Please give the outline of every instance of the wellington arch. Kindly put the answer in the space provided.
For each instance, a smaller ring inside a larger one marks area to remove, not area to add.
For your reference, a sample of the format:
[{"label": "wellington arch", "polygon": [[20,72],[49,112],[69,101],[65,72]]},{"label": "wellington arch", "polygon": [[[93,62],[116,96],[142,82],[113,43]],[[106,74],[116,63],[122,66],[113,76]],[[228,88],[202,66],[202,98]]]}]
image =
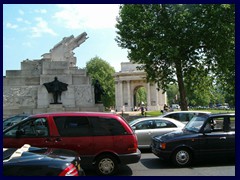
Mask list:
[{"label": "wellington arch", "polygon": [[115,82],[115,109],[118,111],[132,111],[135,106],[136,106],[136,102],[134,98],[134,95],[136,91],[139,87],[143,87],[146,89],[147,97],[147,103],[146,107],[148,111],[159,111],[163,109],[164,104],[166,104],[167,100],[166,91],[164,94],[162,89],[158,90],[157,84],[148,83],[146,79],[146,73],[143,71],[137,70],[137,66],[139,66],[138,64],[134,64],[129,62],[122,62],[121,65],[121,71],[114,74]]}]

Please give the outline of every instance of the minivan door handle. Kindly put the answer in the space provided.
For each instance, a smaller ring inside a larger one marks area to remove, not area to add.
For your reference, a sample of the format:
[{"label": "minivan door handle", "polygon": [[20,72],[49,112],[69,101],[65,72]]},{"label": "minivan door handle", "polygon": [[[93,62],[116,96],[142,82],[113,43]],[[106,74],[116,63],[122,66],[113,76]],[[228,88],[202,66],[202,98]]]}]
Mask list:
[{"label": "minivan door handle", "polygon": [[58,142],[63,140],[59,137],[58,136],[55,140],[55,142]]},{"label": "minivan door handle", "polygon": [[54,141],[50,138],[46,138],[45,141],[46,143],[51,142],[52,142]]}]

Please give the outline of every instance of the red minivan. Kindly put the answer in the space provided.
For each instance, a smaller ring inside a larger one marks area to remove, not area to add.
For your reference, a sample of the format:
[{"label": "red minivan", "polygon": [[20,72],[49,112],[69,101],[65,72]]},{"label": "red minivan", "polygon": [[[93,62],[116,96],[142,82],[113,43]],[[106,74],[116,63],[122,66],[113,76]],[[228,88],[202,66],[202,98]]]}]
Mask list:
[{"label": "red minivan", "polygon": [[83,167],[90,164],[94,166],[98,174],[103,175],[111,175],[117,172],[118,164],[124,164],[137,163],[141,157],[141,153],[138,148],[137,138],[134,132],[125,120],[119,115],[110,113],[88,112],[58,112],[54,113],[49,113],[33,115],[22,121],[3,131],[3,148],[18,148],[25,144],[29,144],[32,146],[57,148],[74,150],[74,151],[78,152],[81,158],[81,163]]}]

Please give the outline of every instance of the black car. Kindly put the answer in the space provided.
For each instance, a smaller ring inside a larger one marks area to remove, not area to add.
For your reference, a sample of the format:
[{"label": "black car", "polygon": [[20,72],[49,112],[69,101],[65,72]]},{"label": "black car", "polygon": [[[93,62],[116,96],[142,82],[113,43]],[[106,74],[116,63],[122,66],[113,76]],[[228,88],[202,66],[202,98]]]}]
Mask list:
[{"label": "black car", "polygon": [[85,175],[84,171],[80,166],[80,158],[76,152],[68,150],[62,149],[41,148],[33,147],[29,145],[25,144],[24,146],[19,149],[13,148],[3,149],[3,175],[6,176],[78,176]]},{"label": "black car", "polygon": [[29,114],[28,114],[22,113],[24,114],[20,114],[12,116],[3,120],[3,130],[9,127],[10,127],[15,124],[21,121],[29,116]]},{"label": "black car", "polygon": [[192,120],[181,130],[174,131],[163,135],[153,137],[151,145],[152,152],[161,159],[170,160],[179,167],[190,165],[194,159],[199,159],[216,157],[227,158],[231,157],[235,158],[235,114],[202,114],[192,118]]}]

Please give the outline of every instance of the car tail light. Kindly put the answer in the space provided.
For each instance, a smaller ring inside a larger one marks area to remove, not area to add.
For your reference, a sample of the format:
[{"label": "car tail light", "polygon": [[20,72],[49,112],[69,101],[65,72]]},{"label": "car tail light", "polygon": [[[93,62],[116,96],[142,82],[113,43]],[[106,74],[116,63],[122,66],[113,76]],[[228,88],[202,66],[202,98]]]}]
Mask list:
[{"label": "car tail light", "polygon": [[78,176],[79,175],[78,172],[77,168],[72,164],[71,164],[65,168],[59,175],[60,176]]},{"label": "car tail light", "polygon": [[131,153],[133,153],[137,152],[138,144],[137,136],[134,134],[133,138],[134,136],[133,141],[133,145],[132,143],[130,147],[128,147],[128,151]]}]

